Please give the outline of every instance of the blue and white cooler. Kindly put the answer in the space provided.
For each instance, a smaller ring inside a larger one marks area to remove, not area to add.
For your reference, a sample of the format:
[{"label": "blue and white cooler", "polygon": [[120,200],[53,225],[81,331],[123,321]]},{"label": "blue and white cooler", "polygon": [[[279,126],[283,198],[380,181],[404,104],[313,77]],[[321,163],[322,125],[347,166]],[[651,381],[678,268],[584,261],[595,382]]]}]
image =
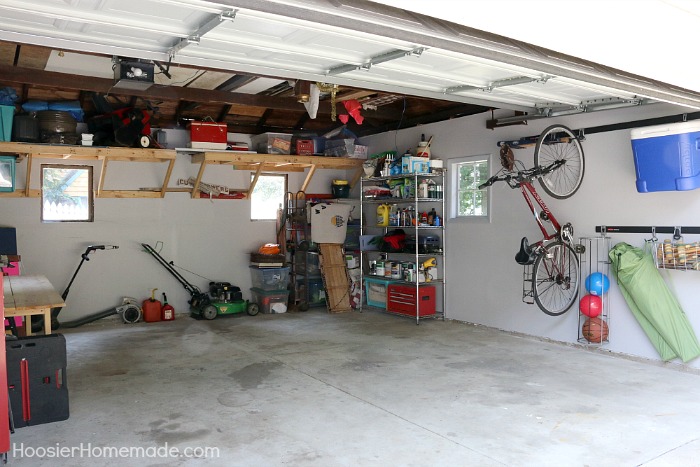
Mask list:
[{"label": "blue and white cooler", "polygon": [[661,191],[683,191],[692,190],[700,187],[700,121],[692,121],[632,129],[631,134],[631,141],[633,152],[637,179],[636,184],[637,191],[641,193]]}]

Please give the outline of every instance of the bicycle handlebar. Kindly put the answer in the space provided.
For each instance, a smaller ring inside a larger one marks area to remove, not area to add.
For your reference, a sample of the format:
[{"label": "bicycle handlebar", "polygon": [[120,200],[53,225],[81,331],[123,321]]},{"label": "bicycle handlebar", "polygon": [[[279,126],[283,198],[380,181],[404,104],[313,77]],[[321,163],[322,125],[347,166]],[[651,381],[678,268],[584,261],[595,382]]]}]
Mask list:
[{"label": "bicycle handlebar", "polygon": [[[566,162],[563,160],[557,160],[546,166],[537,166],[530,169],[514,172],[510,172],[504,175],[495,175],[491,177],[477,188],[480,189],[493,185],[496,181],[505,181],[513,188],[519,187],[524,182],[536,177],[540,177],[549,173],[555,170]],[[514,180],[513,184],[510,183]]]}]

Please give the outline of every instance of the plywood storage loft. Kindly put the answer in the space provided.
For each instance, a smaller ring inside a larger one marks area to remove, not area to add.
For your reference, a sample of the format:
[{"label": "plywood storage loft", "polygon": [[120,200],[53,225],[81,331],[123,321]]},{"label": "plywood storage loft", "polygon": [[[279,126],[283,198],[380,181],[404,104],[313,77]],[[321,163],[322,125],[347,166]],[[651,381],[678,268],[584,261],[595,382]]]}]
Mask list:
[{"label": "plywood storage loft", "polygon": [[[190,192],[193,198],[198,197],[201,180],[208,165],[230,165],[236,170],[251,170],[256,174],[245,192],[246,198],[252,192],[260,174],[264,172],[302,172],[309,169],[301,188],[302,191],[306,189],[315,173],[319,169],[356,170],[349,185],[354,186],[361,177],[363,160],[337,157],[282,155],[241,153],[232,151],[208,151],[204,152],[191,149],[166,149],[111,147],[97,147],[33,144],[10,142],[0,142],[0,154],[15,155],[18,162],[26,159],[27,166],[25,185],[24,189],[12,192],[0,193],[0,197],[40,197],[40,190],[31,188],[31,167],[34,159],[56,159],[66,161],[97,160],[102,161],[97,190],[95,194],[96,198],[161,198],[170,192]],[[135,190],[103,190],[108,166],[110,161],[161,163],[168,163],[161,187]],[[180,154],[191,157],[192,164],[199,164],[196,181],[192,187],[176,188],[168,186],[176,158]]]}]

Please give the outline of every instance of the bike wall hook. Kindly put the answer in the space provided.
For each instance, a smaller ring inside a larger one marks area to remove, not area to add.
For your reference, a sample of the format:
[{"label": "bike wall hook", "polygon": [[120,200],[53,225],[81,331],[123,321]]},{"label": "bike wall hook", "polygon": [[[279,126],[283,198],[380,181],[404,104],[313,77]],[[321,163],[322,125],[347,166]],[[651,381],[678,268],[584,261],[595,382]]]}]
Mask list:
[{"label": "bike wall hook", "polygon": [[677,226],[678,227],[674,227],[673,239],[677,241],[681,240],[682,238],[681,227]]}]

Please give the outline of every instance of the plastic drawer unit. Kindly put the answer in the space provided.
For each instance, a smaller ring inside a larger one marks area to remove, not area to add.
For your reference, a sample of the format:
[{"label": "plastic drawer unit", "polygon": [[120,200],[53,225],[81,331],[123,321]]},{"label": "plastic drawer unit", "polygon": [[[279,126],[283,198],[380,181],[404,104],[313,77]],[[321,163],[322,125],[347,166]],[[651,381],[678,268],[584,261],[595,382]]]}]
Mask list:
[{"label": "plastic drawer unit", "polygon": [[421,285],[418,289],[418,307],[416,307],[416,285],[392,284],[388,286],[387,297],[387,311],[403,314],[411,316],[416,316],[416,311],[419,317],[436,315],[436,291],[435,286],[429,285]]}]

